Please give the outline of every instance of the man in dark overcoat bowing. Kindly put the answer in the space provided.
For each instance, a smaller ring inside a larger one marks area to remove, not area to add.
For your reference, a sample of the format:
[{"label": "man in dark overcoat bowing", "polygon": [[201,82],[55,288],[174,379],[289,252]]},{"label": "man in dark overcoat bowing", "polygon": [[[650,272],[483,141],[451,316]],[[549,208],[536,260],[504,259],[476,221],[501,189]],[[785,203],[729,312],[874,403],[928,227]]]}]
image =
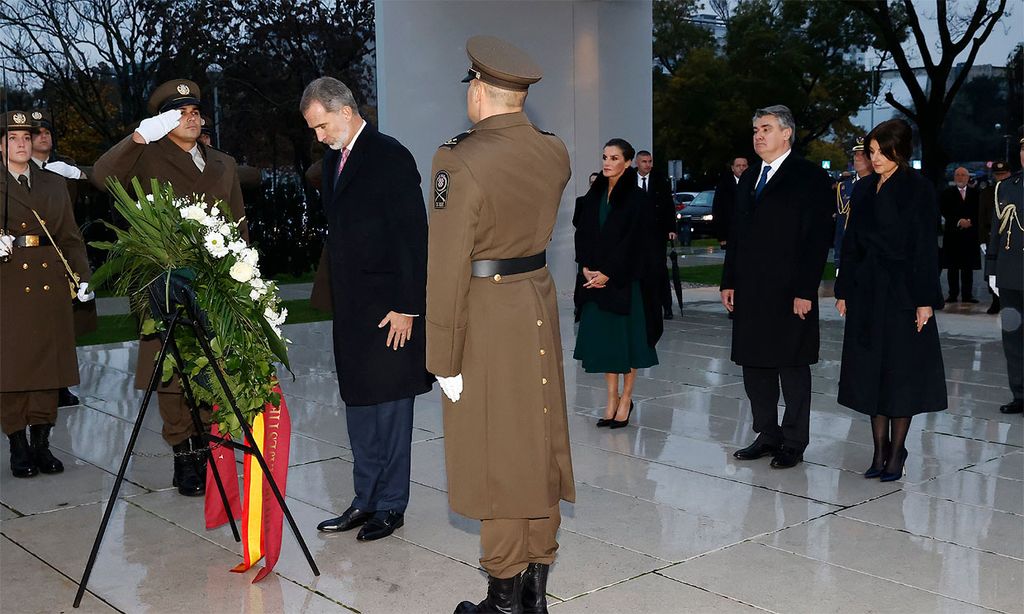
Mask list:
[{"label": "man in dark overcoat bowing", "polygon": [[945,302],[954,303],[961,295],[964,303],[978,303],[973,294],[973,271],[981,268],[981,262],[978,233],[979,197],[978,190],[968,185],[971,176],[966,168],[960,167],[954,171],[954,184],[941,192],[939,197],[941,214],[944,220],[943,247],[942,251],[943,265],[947,270],[947,277],[949,288],[949,295]]},{"label": "man in dark overcoat bowing", "polygon": [[[796,124],[789,108],[779,105],[757,110],[753,118],[753,145],[762,163],[752,165],[742,176],[737,186],[733,223],[728,243],[721,287],[722,302],[733,315],[732,360],[743,367],[744,386],[751,403],[756,441],[733,454],[737,459],[751,460],[772,454],[772,468],[788,468],[798,464],[808,443],[811,390],[810,365],[818,362],[819,340],[817,293],[832,238],[833,197],[828,176],[823,170],[792,152]],[[777,421],[780,381],[786,407],[781,427]]]},{"label": "man in dark overcoat bowing", "polygon": [[410,492],[411,442],[414,397],[431,389],[432,378],[425,369],[424,319],[426,283],[427,221],[416,163],[408,149],[361,118],[351,90],[337,79],[322,76],[305,87],[299,110],[319,141],[330,147],[323,160],[321,196],[329,227],[327,254],[334,319],[333,334],[336,370],[354,459],[353,476],[355,498],[342,516],[319,523],[318,530],[329,532],[345,531],[363,525],[356,538],[362,541],[381,539],[403,525]]}]

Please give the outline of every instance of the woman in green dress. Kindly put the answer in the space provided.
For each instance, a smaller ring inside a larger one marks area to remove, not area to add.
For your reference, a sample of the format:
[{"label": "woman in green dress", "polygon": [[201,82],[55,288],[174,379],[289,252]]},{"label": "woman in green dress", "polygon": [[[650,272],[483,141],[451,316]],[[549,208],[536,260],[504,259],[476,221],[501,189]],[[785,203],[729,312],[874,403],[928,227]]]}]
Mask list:
[{"label": "woman in green dress", "polygon": [[655,272],[658,265],[664,266],[663,245],[659,260],[657,247],[650,240],[654,209],[646,194],[637,187],[636,172],[630,165],[635,153],[633,147],[623,139],[612,139],[603,147],[602,172],[585,195],[577,199],[574,215],[576,258],[578,273],[575,294],[579,325],[574,356],[588,373],[604,373],[607,387],[607,403],[603,417],[596,426],[618,428],[626,426],[633,408],[632,393],[638,369],[658,365],[655,345],[662,332],[663,323],[660,315]]}]

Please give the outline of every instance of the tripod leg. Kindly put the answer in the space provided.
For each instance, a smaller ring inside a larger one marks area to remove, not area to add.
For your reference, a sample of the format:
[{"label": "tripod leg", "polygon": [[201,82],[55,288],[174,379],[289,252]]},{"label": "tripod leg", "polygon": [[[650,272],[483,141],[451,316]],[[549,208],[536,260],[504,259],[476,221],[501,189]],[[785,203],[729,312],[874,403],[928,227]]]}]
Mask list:
[{"label": "tripod leg", "polygon": [[[197,339],[208,359],[213,371],[224,390],[232,410],[236,415],[247,440],[253,443],[251,452],[256,459],[267,479],[273,493],[314,575],[319,576],[320,572],[291,514],[279,489],[253,436],[251,429],[238,408],[237,403],[215,359],[216,358],[201,328],[197,327]],[[199,322],[192,314],[191,318],[193,322]]]},{"label": "tripod leg", "polygon": [[181,315],[180,307],[170,321],[147,388],[143,398],[137,418],[129,439],[109,498],[86,566],[73,603],[74,608],[79,607],[85,592],[89,578],[97,558],[102,539],[105,532],[134,448],[143,423],[147,407],[157,384],[161,366],[168,350],[168,342],[172,337]]},{"label": "tripod leg", "polygon": [[[217,466],[212,461],[212,450],[209,446],[209,440],[205,435],[205,431],[189,378],[183,375],[183,361],[176,343],[171,339],[170,350],[178,367],[179,379],[188,404],[194,428],[204,443],[210,456],[209,466],[211,470],[221,498],[232,532],[235,542],[241,542],[240,534],[232,514],[230,504]],[[195,330],[197,335],[203,331]],[[234,453],[232,449],[232,457]]]}]

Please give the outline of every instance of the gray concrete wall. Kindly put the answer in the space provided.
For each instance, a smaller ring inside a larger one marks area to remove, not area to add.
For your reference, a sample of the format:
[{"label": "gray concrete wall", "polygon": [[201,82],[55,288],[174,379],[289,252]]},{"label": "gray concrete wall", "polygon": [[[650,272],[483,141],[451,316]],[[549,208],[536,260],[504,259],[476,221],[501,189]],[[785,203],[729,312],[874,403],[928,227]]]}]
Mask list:
[{"label": "gray concrete wall", "polygon": [[[405,143],[417,160],[425,192],[429,185],[430,161],[439,144],[472,126],[466,116],[465,85],[460,82],[469,67],[463,44],[472,35],[485,34],[503,37],[528,52],[543,68],[545,77],[531,88],[525,111],[536,125],[561,137],[569,149],[574,175],[565,193],[556,234],[571,232],[571,211],[575,197],[587,190],[589,173],[600,168],[601,145],[611,137],[627,138],[637,149],[652,148],[652,9],[650,0],[609,1],[455,0],[376,0],[376,20],[378,116],[381,130]],[[571,281],[573,271],[555,271],[560,287]]]}]

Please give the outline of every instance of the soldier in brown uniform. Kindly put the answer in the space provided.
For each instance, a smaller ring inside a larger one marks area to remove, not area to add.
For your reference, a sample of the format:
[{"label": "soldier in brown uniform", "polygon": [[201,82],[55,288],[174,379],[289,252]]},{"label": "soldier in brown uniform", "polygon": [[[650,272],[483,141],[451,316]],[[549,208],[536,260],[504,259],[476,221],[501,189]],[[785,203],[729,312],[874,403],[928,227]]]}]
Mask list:
[{"label": "soldier in brown uniform", "polygon": [[[154,116],[143,120],[137,129],[101,156],[93,168],[91,179],[98,188],[106,190],[105,180],[111,176],[127,187],[133,177],[137,177],[145,190],[149,190],[151,178],[171,183],[177,195],[203,195],[210,205],[218,198],[228,204],[231,219],[242,222],[239,228],[243,239],[248,240],[241,189],[235,160],[226,154],[198,142],[201,129],[199,88],[192,80],[176,79],[156,87],[147,107]],[[205,493],[205,444],[195,431],[189,409],[183,397],[179,383],[176,379],[158,386],[158,404],[163,423],[162,435],[174,451],[174,483],[181,495],[196,496]],[[149,382],[160,343],[156,335],[140,340],[135,383],[137,388],[144,389]]]},{"label": "soldier in brown uniform", "polygon": [[[31,122],[38,128],[32,137],[32,162],[39,168],[64,177],[73,216],[76,208],[79,189],[79,183],[87,181],[86,175],[71,158],[57,154],[57,137],[53,126],[52,113],[47,109],[34,109],[29,112]],[[72,304],[76,337],[97,330],[98,320],[95,301],[85,302],[75,300]],[[79,398],[66,387],[59,390],[58,407],[64,407],[79,405]],[[75,231],[81,235],[80,229],[76,226]]]},{"label": "soldier in brown uniform", "polygon": [[[93,299],[88,290],[89,269],[84,246],[72,213],[63,179],[53,174],[40,171],[30,163],[32,148],[31,134],[35,129],[25,112],[13,111],[7,114],[0,128],[4,166],[0,183],[0,222],[4,234],[0,238],[0,405],[0,424],[10,441],[12,474],[16,477],[30,477],[39,473],[60,473],[64,465],[49,451],[49,434],[57,418],[58,388],[79,383],[79,378],[69,289],[84,302]],[[67,266],[78,279],[66,274]]]},{"label": "soldier in brown uniform", "polygon": [[427,369],[436,375],[447,398],[443,398],[446,463],[450,505],[456,513],[481,520],[482,566],[489,575],[487,596],[479,605],[463,601],[455,612],[546,612],[545,594],[548,570],[558,545],[555,539],[560,522],[559,501],[575,499],[567,426],[562,360],[555,287],[545,263],[545,248],[550,241],[561,196],[570,176],[568,152],[560,139],[535,127],[522,110],[529,85],[541,79],[542,71],[523,51],[495,37],[472,37],[465,45],[472,65],[468,77],[467,107],[474,128],[444,143],[433,158],[427,294]]}]

